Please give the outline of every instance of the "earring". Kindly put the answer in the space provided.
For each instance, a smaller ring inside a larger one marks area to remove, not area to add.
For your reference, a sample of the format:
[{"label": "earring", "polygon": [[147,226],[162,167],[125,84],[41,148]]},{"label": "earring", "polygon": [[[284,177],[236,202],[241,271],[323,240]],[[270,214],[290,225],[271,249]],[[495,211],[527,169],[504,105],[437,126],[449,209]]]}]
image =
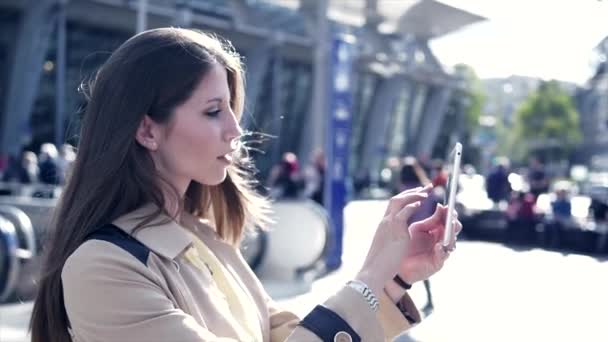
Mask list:
[{"label": "earring", "polygon": [[157,143],[153,141],[149,143],[148,146],[148,147],[152,149],[156,149],[157,147]]}]

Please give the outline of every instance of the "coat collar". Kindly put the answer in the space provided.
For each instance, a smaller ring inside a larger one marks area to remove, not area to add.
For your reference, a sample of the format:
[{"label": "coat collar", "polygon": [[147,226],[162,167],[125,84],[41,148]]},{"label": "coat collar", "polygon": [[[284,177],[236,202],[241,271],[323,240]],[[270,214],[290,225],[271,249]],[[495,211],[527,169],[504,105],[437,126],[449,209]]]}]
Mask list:
[{"label": "coat collar", "polygon": [[139,241],[154,252],[162,256],[170,259],[174,259],[193,244],[193,236],[189,231],[172,218],[164,214],[162,214],[141,228],[134,234],[132,233],[136,226],[149,215],[154,214],[158,207],[152,204],[147,204],[138,209],[124,215],[115,220],[113,224],[130,234]]}]

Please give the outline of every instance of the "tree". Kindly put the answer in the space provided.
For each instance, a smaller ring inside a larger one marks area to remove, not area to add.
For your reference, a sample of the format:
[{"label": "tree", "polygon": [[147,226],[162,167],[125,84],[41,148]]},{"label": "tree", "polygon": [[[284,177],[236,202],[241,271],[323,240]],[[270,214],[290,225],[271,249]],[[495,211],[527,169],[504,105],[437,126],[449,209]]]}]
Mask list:
[{"label": "tree", "polygon": [[541,83],[536,91],[527,98],[517,111],[515,121],[515,142],[526,146],[526,155],[543,154],[545,158],[554,160],[563,159],[577,146],[581,139],[581,133],[579,123],[579,114],[575,108],[571,98],[560,86],[555,80]]},{"label": "tree", "polygon": [[435,144],[433,151],[433,157],[438,158],[444,158],[449,151],[452,140],[457,139],[461,141],[467,148],[465,162],[470,163],[474,163],[476,158],[476,153],[469,148],[474,145],[470,143],[478,127],[478,122],[481,115],[485,100],[485,96],[480,82],[473,68],[464,64],[459,64],[454,67],[454,73],[462,82],[462,87],[453,92],[448,104],[441,131]]}]

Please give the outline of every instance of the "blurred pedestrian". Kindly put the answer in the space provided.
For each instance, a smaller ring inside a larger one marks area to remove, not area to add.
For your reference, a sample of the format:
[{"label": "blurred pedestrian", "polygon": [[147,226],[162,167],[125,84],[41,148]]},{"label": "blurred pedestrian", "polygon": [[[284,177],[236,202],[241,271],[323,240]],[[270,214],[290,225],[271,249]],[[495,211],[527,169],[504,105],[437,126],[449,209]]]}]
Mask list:
[{"label": "blurred pedestrian", "polygon": [[297,156],[291,152],[286,152],[279,163],[272,168],[267,182],[270,189],[270,194],[272,198],[283,199],[287,198],[292,199],[299,198],[304,187],[304,182],[300,172],[300,168]]},{"label": "blurred pedestrian", "polygon": [[395,195],[401,192],[400,175],[401,165],[401,158],[393,156],[386,159],[385,164],[380,173],[380,178],[379,187],[384,188],[390,192],[391,194]]},{"label": "blurred pedestrian", "polygon": [[59,155],[57,159],[57,166],[63,180],[65,180],[70,173],[70,169],[76,157],[75,150],[74,146],[67,144],[63,144],[59,150]]},{"label": "blurred pedestrian", "polygon": [[528,242],[535,231],[535,227],[538,222],[536,214],[536,199],[533,194],[519,191],[513,191],[509,202],[507,208],[508,227],[507,232],[507,241],[514,242]]},{"label": "blurred pedestrian", "polygon": [[557,189],[555,193],[556,198],[551,204],[553,216],[560,220],[568,220],[572,218],[572,212],[571,201],[569,197],[568,190],[563,188],[561,189]]},{"label": "blurred pedestrian", "polygon": [[2,178],[2,182],[15,182],[23,184],[31,184],[38,181],[38,168],[36,155],[30,151],[24,151],[21,156],[21,160],[12,157],[10,158],[8,167]]},{"label": "blurred pedestrian", "polygon": [[494,203],[496,205],[503,201],[508,201],[512,190],[508,177],[509,173],[508,169],[509,167],[509,161],[505,158],[496,158],[494,166],[489,173],[486,179],[486,189],[488,196]]},{"label": "blurred pedestrian", "polygon": [[441,187],[445,188],[447,186],[448,176],[448,175],[444,167],[444,164],[442,160],[438,159],[437,159],[433,161],[433,167],[431,176],[432,178],[432,182],[434,187]]},{"label": "blurred pedestrian", "polygon": [[22,158],[22,166],[25,170],[28,180],[28,181],[24,183],[34,183],[38,182],[39,176],[39,172],[38,159],[35,153],[31,151],[24,151]]},{"label": "blurred pedestrian", "polygon": [[535,200],[538,199],[538,196],[543,193],[547,193],[549,190],[549,178],[547,174],[544,166],[539,159],[535,157],[531,157],[529,161],[528,181],[530,188],[530,193],[534,196]]},{"label": "blurred pedestrian", "polygon": [[310,198],[322,206],[324,205],[324,188],[325,184],[326,162],[325,155],[322,150],[318,149],[312,153],[311,164],[306,168],[304,173],[305,185],[304,193],[305,197]]},{"label": "blurred pedestrian", "polygon": [[51,143],[45,143],[40,146],[39,161],[39,178],[40,182],[45,184],[52,185],[59,185],[63,182],[63,178],[58,163],[58,153],[57,149],[55,145]]},{"label": "blurred pedestrian", "polygon": [[354,191],[357,196],[362,196],[365,192],[367,190],[371,187],[371,181],[370,170],[366,168],[362,168],[355,171],[353,178],[353,185]]},{"label": "blurred pedestrian", "polygon": [[[417,187],[433,185],[427,176],[426,173],[415,157],[409,156],[404,158],[400,173],[400,190],[404,191],[417,188]],[[441,191],[442,195],[445,191],[439,187],[434,189],[429,194],[428,198],[423,201],[420,206],[412,216],[409,221],[411,223],[421,221],[431,216],[437,206],[441,201],[441,197],[438,197],[436,190]],[[422,310],[427,315],[431,313],[434,309],[430,281],[427,277],[424,281],[427,299],[427,303]]]},{"label": "blurred pedestrian", "polygon": [[560,243],[560,236],[562,231],[566,228],[573,225],[572,218],[572,207],[568,192],[568,189],[562,188],[558,188],[555,192],[555,199],[551,202],[552,214],[550,219],[545,226],[545,240],[550,247],[559,247]]},{"label": "blurred pedestrian", "polygon": [[591,197],[590,211],[595,222],[603,225],[608,223],[608,198],[605,196],[600,196],[594,193]]},{"label": "blurred pedestrian", "polygon": [[[210,35],[186,29],[162,28],[143,32],[128,40],[113,53],[97,73],[82,124],[80,143],[72,174],[62,194],[43,265],[31,322],[31,342],[84,341],[331,341],[388,341],[421,319],[406,289],[413,282],[427,278],[441,269],[449,254],[440,245],[447,208],[440,205],[429,219],[408,225],[408,219],[431,188],[421,188],[401,193],[390,200],[385,216],[379,224],[364,262],[356,276],[301,320],[294,314],[281,309],[270,297],[240,254],[238,246],[245,226],[264,225],[269,203],[255,192],[244,143],[238,143],[242,133],[239,123],[244,101],[241,59],[231,47]],[[455,222],[456,232],[462,226]]]}]

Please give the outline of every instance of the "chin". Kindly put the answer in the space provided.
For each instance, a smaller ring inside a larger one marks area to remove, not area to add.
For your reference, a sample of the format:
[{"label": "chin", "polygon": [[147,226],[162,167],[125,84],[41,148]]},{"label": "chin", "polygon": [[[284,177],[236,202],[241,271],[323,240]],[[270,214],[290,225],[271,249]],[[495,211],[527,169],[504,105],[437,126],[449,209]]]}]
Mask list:
[{"label": "chin", "polygon": [[227,172],[225,171],[220,175],[216,175],[216,177],[208,177],[196,181],[200,183],[207,186],[214,186],[218,185],[222,183],[226,180],[227,176]]}]

